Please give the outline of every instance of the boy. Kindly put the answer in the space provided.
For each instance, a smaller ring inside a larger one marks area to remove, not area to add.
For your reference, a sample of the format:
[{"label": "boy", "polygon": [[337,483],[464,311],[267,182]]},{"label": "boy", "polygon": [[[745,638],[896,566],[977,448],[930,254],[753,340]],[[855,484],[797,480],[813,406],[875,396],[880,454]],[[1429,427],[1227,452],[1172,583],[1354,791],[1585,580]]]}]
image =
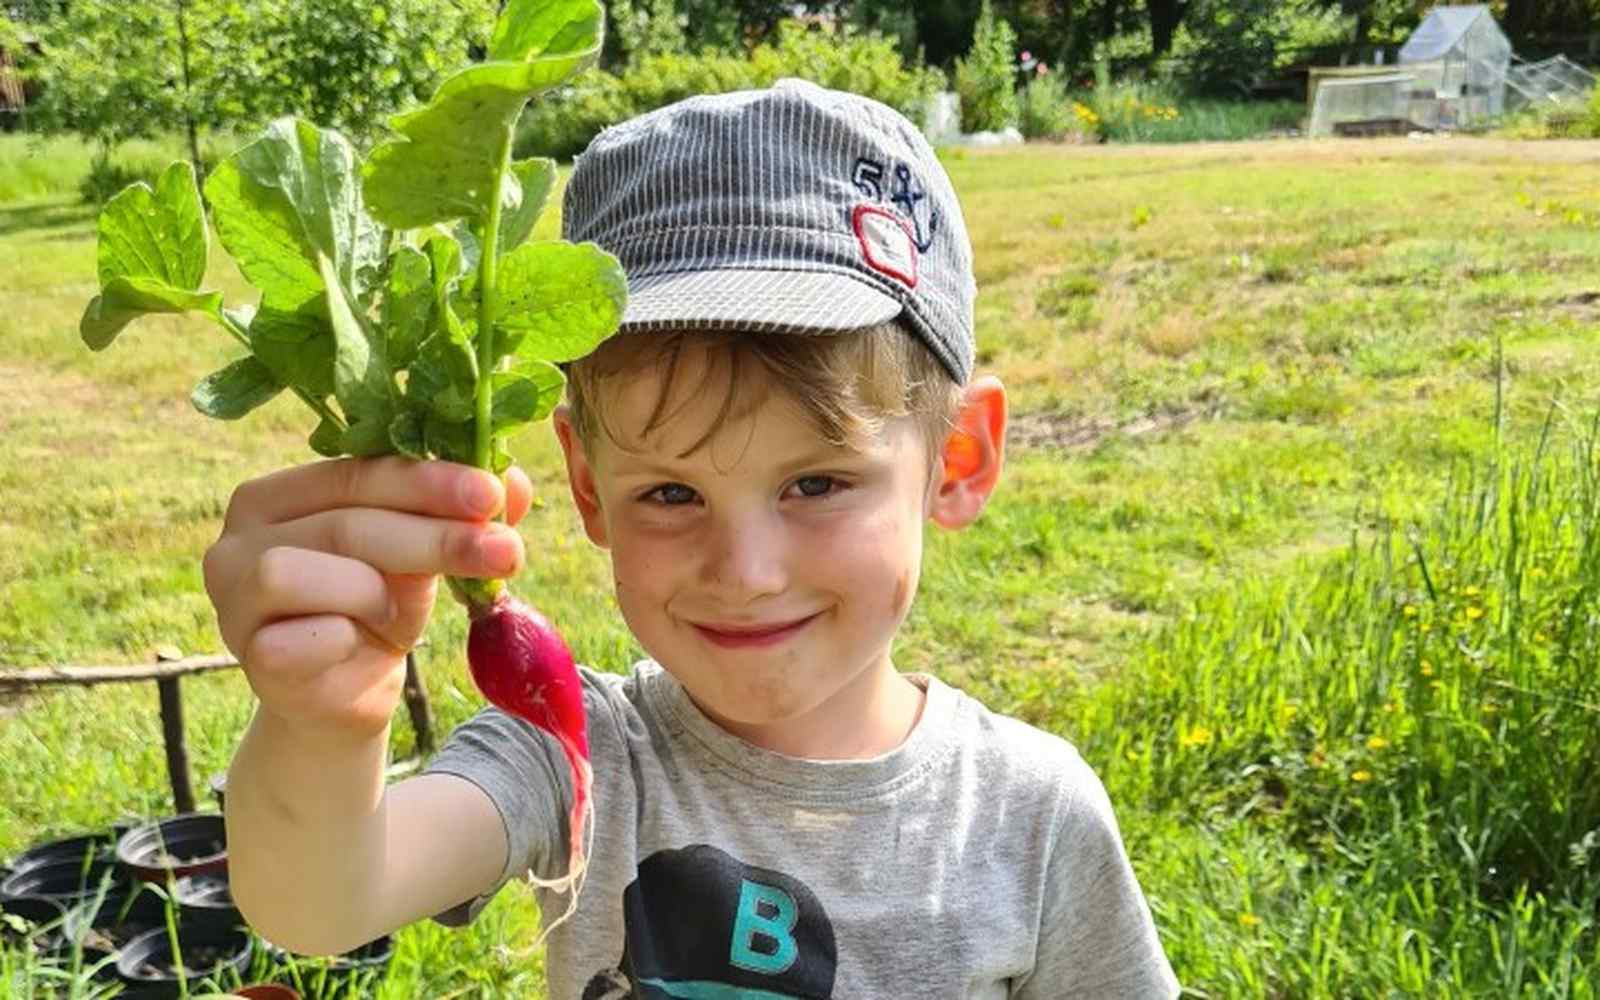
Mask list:
[{"label": "boy", "polygon": [[[577,163],[565,196],[565,236],[599,243],[621,258],[631,286],[622,332],[572,368],[568,403],[554,419],[585,533],[611,555],[619,610],[650,659],[626,677],[584,671],[596,809],[588,878],[572,915],[549,936],[547,971],[553,997],[1172,997],[1177,991],[1100,782],[1068,743],[989,711],[931,676],[897,673],[889,649],[916,591],[924,521],[959,529],[977,518],[1001,474],[1006,397],[995,378],[973,378],[971,253],[956,197],[931,150],[910,122],[877,103],[790,80],[768,90],[689,100],[604,132]],[[306,465],[243,486],[205,568],[225,640],[241,658],[262,703],[230,770],[227,808],[233,893],[250,922],[282,946],[306,953],[339,952],[423,917],[466,923],[509,878],[564,875],[570,779],[553,740],[490,707],[458,729],[423,775],[383,787],[387,726],[401,686],[403,653],[423,632],[439,575],[513,574],[524,557],[517,533],[487,519],[504,504],[511,525],[528,509],[530,485],[515,469],[505,482],[459,465],[382,460]],[[569,899],[542,891],[545,914],[564,913]]]}]

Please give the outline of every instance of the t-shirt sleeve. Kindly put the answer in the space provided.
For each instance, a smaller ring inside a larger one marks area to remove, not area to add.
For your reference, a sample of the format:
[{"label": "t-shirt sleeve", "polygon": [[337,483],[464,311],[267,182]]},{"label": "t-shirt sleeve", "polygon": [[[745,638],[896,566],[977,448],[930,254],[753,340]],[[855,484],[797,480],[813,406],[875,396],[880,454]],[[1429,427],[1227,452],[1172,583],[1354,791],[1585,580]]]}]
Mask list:
[{"label": "t-shirt sleeve", "polygon": [[544,877],[550,876],[551,860],[566,857],[566,813],[573,793],[569,768],[555,740],[538,728],[489,706],[455,729],[423,773],[450,774],[474,783],[487,794],[499,813],[506,830],[509,847],[506,864],[493,888],[432,918],[445,926],[461,926],[473,921],[504,884],[530,870]]},{"label": "t-shirt sleeve", "polygon": [[1127,857],[1111,804],[1100,780],[1084,760],[1073,752],[1057,835],[1047,867],[1036,960],[1033,970],[1011,993],[1018,1000],[1076,998],[1096,1000],[1167,1000],[1178,995],[1179,986],[1162,947],[1149,908]]}]

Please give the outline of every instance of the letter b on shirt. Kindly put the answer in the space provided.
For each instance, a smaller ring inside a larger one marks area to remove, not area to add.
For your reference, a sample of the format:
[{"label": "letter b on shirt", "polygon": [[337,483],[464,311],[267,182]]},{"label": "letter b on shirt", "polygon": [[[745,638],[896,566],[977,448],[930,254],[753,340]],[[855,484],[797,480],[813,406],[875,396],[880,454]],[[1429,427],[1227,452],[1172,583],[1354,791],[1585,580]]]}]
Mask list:
[{"label": "letter b on shirt", "polygon": [[779,888],[746,879],[742,881],[736,919],[734,925],[729,962],[736,967],[767,975],[780,974],[793,965],[798,956],[798,946],[793,932],[800,913],[796,902],[790,894]]}]

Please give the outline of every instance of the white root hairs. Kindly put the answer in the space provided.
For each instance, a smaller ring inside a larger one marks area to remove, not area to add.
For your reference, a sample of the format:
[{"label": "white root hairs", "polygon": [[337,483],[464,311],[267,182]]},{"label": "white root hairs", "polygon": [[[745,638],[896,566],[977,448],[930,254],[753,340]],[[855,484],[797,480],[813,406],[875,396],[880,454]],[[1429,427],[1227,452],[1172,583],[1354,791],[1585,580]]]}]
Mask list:
[{"label": "white root hairs", "polygon": [[552,879],[541,879],[530,870],[526,873],[525,880],[531,887],[557,893],[571,893],[564,913],[550,921],[541,913],[542,929],[533,944],[526,949],[510,952],[515,958],[525,959],[543,946],[548,936],[575,913],[586,878],[593,841],[595,804],[593,790],[593,772],[587,761],[575,756],[578,765],[580,785],[588,789],[581,820],[583,839],[581,846],[575,843],[569,855],[569,866],[566,875]]}]

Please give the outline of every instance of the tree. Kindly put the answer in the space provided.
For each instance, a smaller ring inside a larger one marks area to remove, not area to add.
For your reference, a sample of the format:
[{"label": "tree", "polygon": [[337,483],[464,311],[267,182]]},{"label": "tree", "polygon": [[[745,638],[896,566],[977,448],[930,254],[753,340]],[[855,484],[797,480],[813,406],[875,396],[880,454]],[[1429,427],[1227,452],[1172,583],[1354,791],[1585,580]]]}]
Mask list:
[{"label": "tree", "polygon": [[461,0],[451,5],[422,0],[110,0],[72,0],[32,26],[45,50],[36,73],[42,85],[33,120],[45,131],[78,133],[108,151],[127,139],[203,129],[245,129],[283,114],[296,114],[345,131],[358,141],[373,132],[388,115],[427,96],[444,76],[466,63],[471,45],[486,45],[496,11],[494,0]]},{"label": "tree", "polygon": [[1190,6],[1190,0],[1146,0],[1151,37],[1152,57],[1159,60],[1170,51],[1175,34]]}]

